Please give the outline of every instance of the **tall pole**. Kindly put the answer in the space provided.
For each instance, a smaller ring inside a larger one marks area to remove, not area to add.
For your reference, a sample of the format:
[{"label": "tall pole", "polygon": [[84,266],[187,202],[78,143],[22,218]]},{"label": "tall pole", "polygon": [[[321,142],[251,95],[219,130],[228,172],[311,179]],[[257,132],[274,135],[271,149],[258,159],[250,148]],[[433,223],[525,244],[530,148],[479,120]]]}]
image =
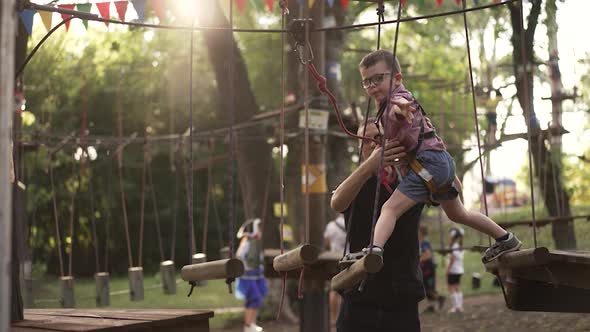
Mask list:
[{"label": "tall pole", "polygon": [[0,124],[0,162],[0,198],[0,253],[0,308],[0,332],[7,332],[9,328],[11,305],[11,259],[12,245],[11,236],[12,232],[11,183],[12,165],[7,161],[12,160],[10,139],[11,135],[12,117],[14,109],[14,54],[16,21],[14,0],[1,0],[0,5],[0,78]]}]

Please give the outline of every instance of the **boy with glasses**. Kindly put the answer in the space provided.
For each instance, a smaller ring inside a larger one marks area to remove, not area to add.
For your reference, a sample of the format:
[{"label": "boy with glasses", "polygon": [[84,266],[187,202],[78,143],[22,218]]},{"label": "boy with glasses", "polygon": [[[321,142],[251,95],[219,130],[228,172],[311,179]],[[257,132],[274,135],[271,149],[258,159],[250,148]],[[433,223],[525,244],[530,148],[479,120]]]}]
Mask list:
[{"label": "boy with glasses", "polygon": [[[455,222],[469,226],[496,239],[496,243],[487,249],[482,260],[486,262],[493,260],[505,253],[518,250],[522,244],[513,234],[507,232],[486,216],[478,212],[466,210],[459,198],[460,182],[456,179],[454,161],[447,151],[444,143],[434,130],[421,106],[403,84],[400,65],[391,52],[384,50],[377,50],[364,57],[359,66],[363,87],[380,107],[376,124],[380,123],[385,128],[384,137],[386,141],[391,140],[397,141],[409,152],[407,157],[395,162],[395,166],[403,177],[396,189],[383,205],[375,229],[373,253],[383,255],[383,247],[392,234],[400,217],[418,203],[439,203],[449,218]],[[347,255],[344,260],[350,263],[360,259],[370,251],[366,246],[361,251]],[[391,89],[391,96],[388,104],[387,100]],[[389,106],[389,112],[385,111]]]}]

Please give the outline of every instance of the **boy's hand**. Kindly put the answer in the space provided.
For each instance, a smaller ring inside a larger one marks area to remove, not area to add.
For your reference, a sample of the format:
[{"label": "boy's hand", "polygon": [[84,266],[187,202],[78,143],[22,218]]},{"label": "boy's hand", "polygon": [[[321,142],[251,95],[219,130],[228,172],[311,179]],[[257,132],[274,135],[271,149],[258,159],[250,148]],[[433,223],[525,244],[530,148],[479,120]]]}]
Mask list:
[{"label": "boy's hand", "polygon": [[414,118],[413,112],[417,110],[416,109],[413,105],[413,103],[401,97],[396,97],[392,99],[393,107],[392,105],[392,110],[397,114],[404,116],[409,123],[412,123]]}]

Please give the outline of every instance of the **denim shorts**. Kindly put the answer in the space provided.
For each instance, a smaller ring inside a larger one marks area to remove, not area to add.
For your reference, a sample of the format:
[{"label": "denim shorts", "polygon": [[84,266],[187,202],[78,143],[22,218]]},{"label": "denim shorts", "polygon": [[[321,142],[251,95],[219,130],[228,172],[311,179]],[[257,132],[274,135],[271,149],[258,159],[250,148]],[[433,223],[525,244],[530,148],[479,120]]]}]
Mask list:
[{"label": "denim shorts", "polygon": [[[425,150],[417,153],[416,158],[420,163],[432,176],[437,188],[452,185],[455,177],[455,165],[454,160],[447,151],[429,150]],[[423,181],[414,171],[410,169],[406,176],[402,180],[398,186],[397,189],[409,198],[417,202],[428,203],[430,199],[430,192]],[[449,190],[433,194],[432,199],[436,201],[445,200],[451,200],[456,198],[459,192],[454,186],[450,186]]]}]

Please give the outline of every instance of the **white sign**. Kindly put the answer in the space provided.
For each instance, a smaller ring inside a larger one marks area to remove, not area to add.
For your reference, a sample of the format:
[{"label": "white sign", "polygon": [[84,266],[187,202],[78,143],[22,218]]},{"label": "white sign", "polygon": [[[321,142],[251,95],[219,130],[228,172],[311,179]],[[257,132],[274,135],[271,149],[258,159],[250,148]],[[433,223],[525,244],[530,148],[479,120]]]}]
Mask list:
[{"label": "white sign", "polygon": [[[316,130],[323,130],[323,131],[327,130],[328,126],[329,112],[325,110],[313,109],[308,109],[309,115],[308,128]],[[299,114],[299,128],[305,128],[306,113],[305,110],[301,110]]]}]

